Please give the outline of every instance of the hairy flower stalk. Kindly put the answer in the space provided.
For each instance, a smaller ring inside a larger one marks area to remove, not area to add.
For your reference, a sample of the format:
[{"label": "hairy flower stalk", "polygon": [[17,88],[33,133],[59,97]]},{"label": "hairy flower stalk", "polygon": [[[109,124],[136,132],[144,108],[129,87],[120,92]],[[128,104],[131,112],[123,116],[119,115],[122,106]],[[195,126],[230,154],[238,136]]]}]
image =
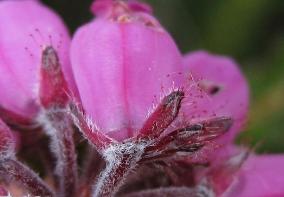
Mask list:
[{"label": "hairy flower stalk", "polygon": [[19,184],[22,188],[27,190],[31,194],[37,196],[54,196],[53,192],[44,182],[40,177],[26,166],[20,162],[15,158],[15,140],[13,136],[12,132],[5,124],[1,119],[0,122],[0,169],[1,181],[2,179],[6,182],[15,182]]},{"label": "hairy flower stalk", "polygon": [[130,170],[134,169],[141,158],[145,148],[156,138],[164,131],[175,118],[177,116],[180,106],[181,101],[183,97],[183,92],[179,91],[176,91],[165,97],[161,103],[157,108],[154,113],[150,116],[142,128],[140,132],[141,135],[138,135],[136,139],[132,139],[124,143],[120,143],[116,145],[112,145],[102,153],[107,162],[105,170],[99,179],[95,187],[94,196],[109,196],[114,195],[118,188],[124,180],[130,171]]},{"label": "hairy flower stalk", "polygon": [[[158,160],[163,161],[164,158],[168,158],[180,152],[189,154],[198,151],[201,146],[221,135],[229,129],[231,125],[230,119],[226,118],[218,118],[204,122],[172,132],[164,137],[162,137],[159,145],[159,138],[165,129],[174,121],[178,114],[184,94],[181,90],[174,91],[163,99],[156,109],[149,117],[144,124],[137,136],[126,140],[122,142],[113,144],[111,145],[103,151],[103,156],[106,161],[106,167],[96,182],[93,196],[113,196],[118,190],[129,173],[138,166],[149,160],[153,162]],[[188,128],[194,129],[192,133]]]},{"label": "hairy flower stalk", "polygon": [[173,187],[163,188],[151,189],[138,192],[134,192],[127,195],[124,197],[154,197],[152,196],[159,197],[169,197],[173,196],[184,197],[191,197],[189,196],[196,197],[214,197],[214,195],[212,192],[208,191],[204,191],[204,190],[201,185],[200,187],[194,188],[196,189],[185,187]]},{"label": "hairy flower stalk", "polygon": [[31,194],[35,196],[46,196],[51,197],[56,196],[52,190],[49,187],[35,172],[30,169],[25,165],[15,159],[11,158],[9,158],[2,161],[1,160],[0,169],[0,173],[1,177],[4,177],[5,182],[14,182],[20,185],[20,186],[28,191],[27,194]]},{"label": "hairy flower stalk", "polygon": [[66,112],[70,101],[70,92],[68,88],[62,72],[60,63],[56,52],[54,48],[48,45],[42,52],[41,76],[39,94],[40,100],[42,107],[42,111],[38,119],[39,122],[45,127],[44,129],[51,139],[51,148],[57,160],[56,170],[55,172],[58,178],[60,191],[58,196],[69,196],[67,197],[76,196],[77,178],[77,160],[73,136],[73,124],[70,116],[66,116]]}]

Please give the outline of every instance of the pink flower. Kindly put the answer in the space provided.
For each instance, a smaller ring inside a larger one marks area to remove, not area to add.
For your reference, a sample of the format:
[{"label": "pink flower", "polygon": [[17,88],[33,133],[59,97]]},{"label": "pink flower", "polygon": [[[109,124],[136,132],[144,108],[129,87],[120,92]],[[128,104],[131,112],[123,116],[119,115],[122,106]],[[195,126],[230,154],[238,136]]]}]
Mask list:
[{"label": "pink flower", "polygon": [[[77,31],[72,42],[71,51],[71,67],[69,61],[69,48],[70,40],[67,30],[58,16],[35,0],[0,1],[0,85],[1,89],[0,100],[0,195],[6,195],[13,186],[19,187],[22,195],[29,194],[36,196],[96,196],[114,196],[118,191],[120,196],[172,196],[176,195],[189,196],[222,196],[259,197],[284,196],[282,171],[284,157],[279,155],[249,156],[249,151],[233,146],[233,139],[241,129],[246,119],[249,100],[249,92],[247,83],[237,64],[230,58],[201,51],[190,53],[183,58],[172,38],[153,16],[150,6],[135,1],[109,0],[98,0],[90,7],[97,17]],[[32,149],[40,148],[40,158],[46,158],[46,154],[52,151],[54,161],[44,160],[43,167],[52,187],[27,166],[17,159],[16,153],[17,139],[9,126],[20,130],[31,130],[31,118],[35,132],[42,130],[50,137],[51,145],[47,146],[38,142]],[[74,132],[79,130],[95,149],[80,157],[84,162],[82,173],[77,168],[76,142],[73,138]],[[83,105],[79,105],[71,98],[79,95]],[[219,147],[219,151],[215,151],[215,144]],[[215,139],[225,134],[221,139]],[[87,119],[85,115],[92,117]],[[136,170],[141,173],[135,174]]]},{"label": "pink flower", "polygon": [[284,155],[276,155],[270,154],[272,155],[256,155],[250,156],[243,166],[240,170],[237,177],[236,177],[234,182],[227,195],[229,197],[280,197],[284,196],[284,186],[283,188],[284,180],[284,167],[283,169],[284,161]]},{"label": "pink flower", "polygon": [[76,33],[72,42],[71,56],[73,69],[83,106],[88,114],[96,124],[101,131],[117,139],[124,139],[132,136],[136,134],[136,130],[140,128],[145,120],[148,113],[152,108],[153,104],[157,104],[161,95],[165,95],[171,89],[180,85],[180,81],[177,74],[182,71],[182,60],[181,55],[175,43],[171,37],[153,16],[148,13],[149,9],[144,5],[129,3],[122,1],[104,1],[100,0],[95,2],[92,9],[98,16],[89,23],[80,28]]},{"label": "pink flower", "polygon": [[53,11],[42,5],[36,0],[23,0],[19,1],[0,1],[0,16],[1,20],[0,25],[0,73],[1,77],[0,82],[1,91],[0,96],[0,103],[5,109],[29,118],[34,117],[38,111],[38,95],[39,77],[41,61],[41,55],[44,48],[48,45],[53,45],[57,50],[66,78],[70,85],[71,89],[75,90],[75,85],[73,81],[71,69],[69,63],[69,48],[70,38],[67,30],[62,21]]},{"label": "pink flower", "polygon": [[230,142],[235,138],[237,133],[240,132],[247,118],[248,107],[249,103],[249,92],[246,80],[235,61],[228,57],[211,54],[205,51],[196,51],[186,55],[184,59],[184,66],[185,72],[190,72],[194,81],[195,81],[200,89],[206,93],[202,95],[203,99],[199,97],[195,98],[189,98],[196,102],[194,105],[187,108],[186,113],[193,119],[199,118],[203,119],[213,116],[227,116],[232,118],[234,122],[232,127],[228,133],[222,138],[222,142]]}]

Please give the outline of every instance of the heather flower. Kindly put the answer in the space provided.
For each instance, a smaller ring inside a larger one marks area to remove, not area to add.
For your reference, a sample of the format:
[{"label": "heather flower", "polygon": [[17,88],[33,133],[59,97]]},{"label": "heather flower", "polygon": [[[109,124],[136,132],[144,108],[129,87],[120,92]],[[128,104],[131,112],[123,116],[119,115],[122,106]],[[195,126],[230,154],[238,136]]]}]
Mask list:
[{"label": "heather flower", "polygon": [[180,87],[181,80],[179,74],[182,70],[182,57],[175,43],[169,34],[149,12],[149,8],[144,5],[122,2],[124,1],[103,1],[99,0],[94,3],[92,7],[93,12],[98,16],[95,19],[77,30],[72,42],[72,48],[71,53],[72,65],[83,106],[86,112],[101,131],[117,139],[123,139],[134,136],[145,120],[149,112],[161,97],[173,89]]},{"label": "heather flower", "polygon": [[68,32],[61,19],[52,11],[36,0],[32,0],[12,1],[6,0],[0,2],[0,71],[1,75],[0,84],[1,87],[0,102],[1,107],[16,114],[29,118],[34,118],[39,111],[38,90],[40,75],[41,55],[44,48],[49,45],[53,45],[56,49],[65,75],[71,89],[75,91],[75,85],[73,80],[69,62],[69,50],[70,38]]},{"label": "heather flower", "polygon": [[[35,0],[11,1],[0,1],[0,18],[4,21],[0,25],[0,64],[4,63],[0,70],[4,76],[0,81],[5,91],[1,92],[0,107],[0,136],[0,195],[9,194],[11,188],[20,188],[21,195],[46,196],[68,196],[97,197],[120,196],[128,197],[151,196],[235,196],[238,189],[242,195],[283,195],[281,186],[282,178],[273,181],[283,162],[282,156],[249,156],[250,151],[233,146],[232,140],[241,129],[245,120],[248,106],[248,89],[246,81],[235,62],[228,57],[213,55],[206,52],[194,52],[183,58],[172,38],[152,14],[151,7],[136,1],[104,0],[96,0],[90,9],[97,17],[77,30],[71,45],[71,69],[68,58],[69,38],[66,29],[58,16]],[[16,148],[16,140],[13,129],[21,131],[26,130],[27,119],[30,127],[34,123],[36,133],[44,132],[50,139],[50,146],[45,146],[41,137],[32,149],[42,149],[36,153],[43,158],[45,177],[39,177],[34,171],[17,159]],[[78,173],[76,147],[78,141],[87,147],[87,151],[81,156],[83,163]],[[79,130],[90,144],[83,144],[81,139],[74,141],[73,134]],[[256,176],[265,177],[265,187],[255,193],[249,190],[264,182]],[[72,79],[73,72],[79,95]],[[29,9],[28,15],[20,14]],[[16,96],[21,100],[10,100]],[[216,151],[217,144],[221,151]],[[20,84],[23,88],[17,91]],[[49,179],[48,184],[43,179]],[[273,164],[275,168],[269,169]]]},{"label": "heather flower", "polygon": [[[71,52],[72,66],[85,114],[91,118],[84,121],[84,115],[72,104],[71,111],[75,122],[85,136],[97,149],[102,155],[106,162],[106,168],[99,176],[93,192],[93,196],[108,196],[116,193],[128,174],[136,165],[151,162],[163,162],[178,153],[187,155],[196,152],[213,140],[226,132],[231,126],[232,122],[230,116],[213,116],[195,121],[185,121],[179,116],[179,112],[187,98],[186,84],[188,73],[183,72],[182,58],[173,40],[156,19],[150,16],[148,6],[118,1],[95,1],[91,9],[98,15],[94,20],[80,28],[76,33],[72,42]],[[150,108],[155,103],[156,107]]]},{"label": "heather flower", "polygon": [[249,101],[249,94],[248,85],[239,67],[233,59],[223,56],[211,54],[205,51],[195,51],[197,52],[188,53],[184,58],[184,68],[186,73],[190,72],[191,76],[195,81],[200,89],[201,89],[205,92],[203,99],[194,99],[196,107],[188,107],[186,113],[193,119],[200,118],[204,119],[213,116],[227,116],[232,118],[234,122],[229,132],[222,138],[222,142],[230,143],[235,138],[237,133],[240,132],[247,118],[248,105]]},{"label": "heather flower", "polygon": [[[57,160],[55,171],[58,181],[60,195],[67,196],[75,195],[77,176],[77,170],[75,146],[72,138],[73,132],[73,126],[71,122],[71,118],[67,117],[62,113],[70,99],[69,97],[76,93],[76,89],[69,61],[69,52],[70,38],[67,30],[62,21],[53,11],[34,0],[12,1],[0,1],[0,67],[1,79],[0,114],[2,119],[9,125],[21,131],[30,131],[38,144],[40,144],[42,129],[51,137],[51,142],[54,156]],[[18,182],[33,195],[53,195],[54,192],[33,172],[15,158],[11,156],[5,160],[1,160],[0,171],[4,181],[8,182],[11,180]],[[22,134],[24,142],[26,137]],[[14,155],[16,151],[11,151]]]}]

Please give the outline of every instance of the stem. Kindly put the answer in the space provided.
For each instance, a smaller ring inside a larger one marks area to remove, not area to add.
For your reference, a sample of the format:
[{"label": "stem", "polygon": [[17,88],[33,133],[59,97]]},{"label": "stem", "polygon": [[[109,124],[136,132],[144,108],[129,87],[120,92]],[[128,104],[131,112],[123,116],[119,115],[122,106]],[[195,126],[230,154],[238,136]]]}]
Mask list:
[{"label": "stem", "polygon": [[[122,184],[125,178],[132,169],[136,167],[137,163],[140,161],[145,149],[149,144],[153,140],[159,137],[162,132],[174,121],[178,114],[179,110],[181,106],[181,102],[184,97],[183,91],[177,90],[179,91],[174,91],[164,98],[156,109],[146,121],[143,126],[138,136],[136,136],[137,141],[126,141],[122,143],[111,145],[107,148],[102,150],[103,155],[106,161],[106,167],[105,169],[99,178],[94,190],[93,195],[95,197],[104,197],[113,196],[117,192],[119,188]],[[105,148],[107,144],[103,143],[99,143],[100,147]],[[95,139],[95,144],[98,141],[106,142],[108,140],[97,140],[101,138],[99,138]],[[84,121],[78,121],[82,123]]]},{"label": "stem", "polygon": [[26,166],[18,161],[12,158],[7,159],[3,160],[0,163],[0,175],[6,179],[7,181],[11,180],[16,182],[21,186],[22,186],[29,192],[33,195],[36,196],[43,196],[50,197],[55,196],[53,192],[49,187],[49,186],[45,184],[41,178]]},{"label": "stem", "polygon": [[54,109],[52,110],[48,110],[40,119],[40,120],[46,128],[45,129],[46,133],[50,136],[51,140],[51,149],[57,159],[56,174],[59,180],[59,184],[60,196],[66,196],[70,197],[72,196],[76,196],[77,184],[77,165],[76,158],[77,160],[73,136],[73,127],[72,123],[70,119],[63,110],[58,110]]},{"label": "stem", "polygon": [[100,174],[100,173],[105,167],[105,163],[104,158],[102,158],[101,154],[96,151],[97,150],[90,146],[88,147],[88,151],[86,152],[87,156],[88,157],[84,158],[83,171],[80,178],[80,191],[79,189],[80,195],[82,197],[88,197],[92,194],[90,193],[93,185],[93,180],[97,180],[96,179]]},{"label": "stem", "polygon": [[129,173],[129,172],[135,168],[137,163],[140,159],[146,145],[142,143],[141,144],[137,144],[130,142],[128,143],[112,145],[104,151],[103,155],[107,163],[105,169],[99,178],[95,186],[92,197],[109,197],[114,195],[118,190]]},{"label": "stem", "polygon": [[153,196],[157,197],[176,196],[182,197],[197,196],[201,196],[199,192],[194,189],[186,187],[169,187],[165,188],[162,188],[152,189],[141,191],[135,192],[128,194],[124,195],[124,197],[153,197]]}]

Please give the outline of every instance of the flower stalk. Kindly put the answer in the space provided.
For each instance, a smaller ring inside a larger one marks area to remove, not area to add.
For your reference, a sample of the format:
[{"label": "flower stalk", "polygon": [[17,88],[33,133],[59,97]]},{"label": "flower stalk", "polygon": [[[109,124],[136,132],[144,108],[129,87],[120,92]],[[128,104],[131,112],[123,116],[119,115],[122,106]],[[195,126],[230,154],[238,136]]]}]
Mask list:
[{"label": "flower stalk", "polygon": [[0,176],[4,181],[9,182],[16,182],[25,189],[33,195],[45,196],[49,196],[51,197],[55,196],[53,192],[45,182],[35,173],[31,170],[25,165],[18,161],[15,157],[15,140],[12,132],[5,123],[0,120]]},{"label": "flower stalk", "polygon": [[7,158],[7,159],[0,161],[0,173],[1,177],[3,177],[5,181],[9,182],[12,181],[17,183],[22,187],[30,194],[34,196],[38,196],[55,197],[55,194],[45,182],[35,173],[31,170],[25,165],[13,158]]},{"label": "flower stalk", "polygon": [[189,154],[197,151],[208,142],[220,136],[230,129],[232,123],[230,118],[220,117],[209,120],[174,131],[162,137],[160,137],[164,130],[168,128],[178,115],[184,95],[183,91],[179,90],[171,93],[163,98],[161,102],[145,122],[145,123],[140,132],[137,136],[119,143],[113,143],[101,152],[106,162],[106,166],[102,173],[96,182],[94,188],[93,197],[101,197],[114,196],[130,172],[137,167],[150,160],[151,162],[162,161],[180,152],[188,153]]},{"label": "flower stalk", "polygon": [[77,159],[74,141],[73,138],[73,123],[69,116],[65,116],[70,98],[68,94],[69,90],[63,75],[57,53],[53,47],[49,46],[43,50],[42,56],[41,77],[39,93],[40,100],[42,107],[42,112],[37,120],[43,125],[46,132],[50,137],[51,141],[51,148],[57,160],[57,163],[55,173],[59,181],[60,196],[65,197],[76,196],[77,186]]}]

